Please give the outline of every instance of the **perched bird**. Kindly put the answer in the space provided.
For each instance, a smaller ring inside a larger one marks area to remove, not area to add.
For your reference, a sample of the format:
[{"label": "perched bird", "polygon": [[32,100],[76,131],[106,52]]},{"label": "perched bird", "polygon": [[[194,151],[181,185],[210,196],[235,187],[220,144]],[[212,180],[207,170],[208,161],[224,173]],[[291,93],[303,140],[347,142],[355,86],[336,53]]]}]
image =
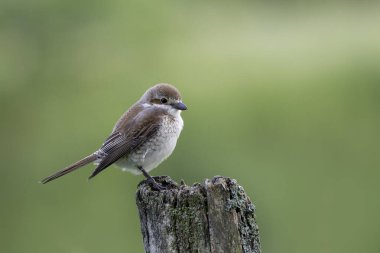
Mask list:
[{"label": "perched bird", "polygon": [[176,145],[177,140],[183,127],[183,121],[181,115],[181,110],[187,110],[186,105],[182,102],[180,93],[176,88],[168,84],[157,84],[146,91],[142,97],[124,113],[114,126],[113,131],[98,150],[73,164],[41,180],[44,184],[60,177],[90,163],[94,162],[97,166],[89,178],[92,178],[105,169],[114,163],[124,170],[129,171],[135,174],[143,174],[150,182],[155,189],[164,189],[147,173],[156,167],[164,160],[171,155]]}]

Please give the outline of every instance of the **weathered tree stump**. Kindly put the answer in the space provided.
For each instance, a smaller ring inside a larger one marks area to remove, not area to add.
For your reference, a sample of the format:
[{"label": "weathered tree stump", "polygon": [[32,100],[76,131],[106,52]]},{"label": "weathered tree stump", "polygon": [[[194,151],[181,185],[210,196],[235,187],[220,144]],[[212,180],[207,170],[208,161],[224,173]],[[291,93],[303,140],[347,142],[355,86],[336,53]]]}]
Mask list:
[{"label": "weathered tree stump", "polygon": [[256,222],[255,207],[241,187],[232,179],[218,176],[201,184],[197,183],[192,186],[187,186],[182,182],[180,186],[169,177],[163,176],[154,178],[159,183],[165,186],[167,190],[156,191],[152,189],[146,181],[141,182],[136,193],[136,202],[138,207],[145,250],[148,253],[181,253],[185,252],[214,253],[260,253],[260,247],[259,230]]}]

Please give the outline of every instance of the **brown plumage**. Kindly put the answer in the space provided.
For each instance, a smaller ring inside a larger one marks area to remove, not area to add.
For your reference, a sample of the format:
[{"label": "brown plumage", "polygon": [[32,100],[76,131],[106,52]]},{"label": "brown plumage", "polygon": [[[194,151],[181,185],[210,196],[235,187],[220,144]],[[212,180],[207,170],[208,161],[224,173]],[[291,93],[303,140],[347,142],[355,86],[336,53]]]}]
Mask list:
[{"label": "brown plumage", "polygon": [[[175,87],[167,84],[159,84],[147,90],[141,98],[125,113],[122,116],[115,125],[111,134],[105,141],[99,150],[77,162],[59,171],[48,177],[44,178],[41,182],[46,183],[73,171],[83,166],[95,161],[99,163],[89,178],[92,178],[115,162],[125,169],[135,172],[140,172],[150,179],[154,181],[147,172],[155,167],[172,153],[182,128],[183,122],[179,112],[187,109],[181,100],[181,95]],[[155,187],[159,187],[154,183]]]}]

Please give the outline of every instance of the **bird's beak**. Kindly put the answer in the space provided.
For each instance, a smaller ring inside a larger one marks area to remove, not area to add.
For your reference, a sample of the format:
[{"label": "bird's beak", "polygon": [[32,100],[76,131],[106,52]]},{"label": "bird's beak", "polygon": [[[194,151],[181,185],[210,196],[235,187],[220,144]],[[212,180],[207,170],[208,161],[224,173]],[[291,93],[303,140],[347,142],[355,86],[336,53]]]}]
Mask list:
[{"label": "bird's beak", "polygon": [[172,104],[173,107],[178,110],[187,110],[187,108],[185,104],[181,102],[176,103]]}]

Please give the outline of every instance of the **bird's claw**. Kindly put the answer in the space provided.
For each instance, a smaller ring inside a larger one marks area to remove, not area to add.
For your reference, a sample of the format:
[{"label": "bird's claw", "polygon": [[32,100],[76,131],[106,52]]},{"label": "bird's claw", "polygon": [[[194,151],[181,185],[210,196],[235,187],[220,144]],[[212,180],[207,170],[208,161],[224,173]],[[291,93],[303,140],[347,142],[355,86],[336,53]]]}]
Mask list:
[{"label": "bird's claw", "polygon": [[153,190],[161,191],[162,190],[166,190],[167,188],[165,186],[161,185],[158,183],[152,178],[151,178],[147,180],[149,181],[148,182],[151,186]]}]

